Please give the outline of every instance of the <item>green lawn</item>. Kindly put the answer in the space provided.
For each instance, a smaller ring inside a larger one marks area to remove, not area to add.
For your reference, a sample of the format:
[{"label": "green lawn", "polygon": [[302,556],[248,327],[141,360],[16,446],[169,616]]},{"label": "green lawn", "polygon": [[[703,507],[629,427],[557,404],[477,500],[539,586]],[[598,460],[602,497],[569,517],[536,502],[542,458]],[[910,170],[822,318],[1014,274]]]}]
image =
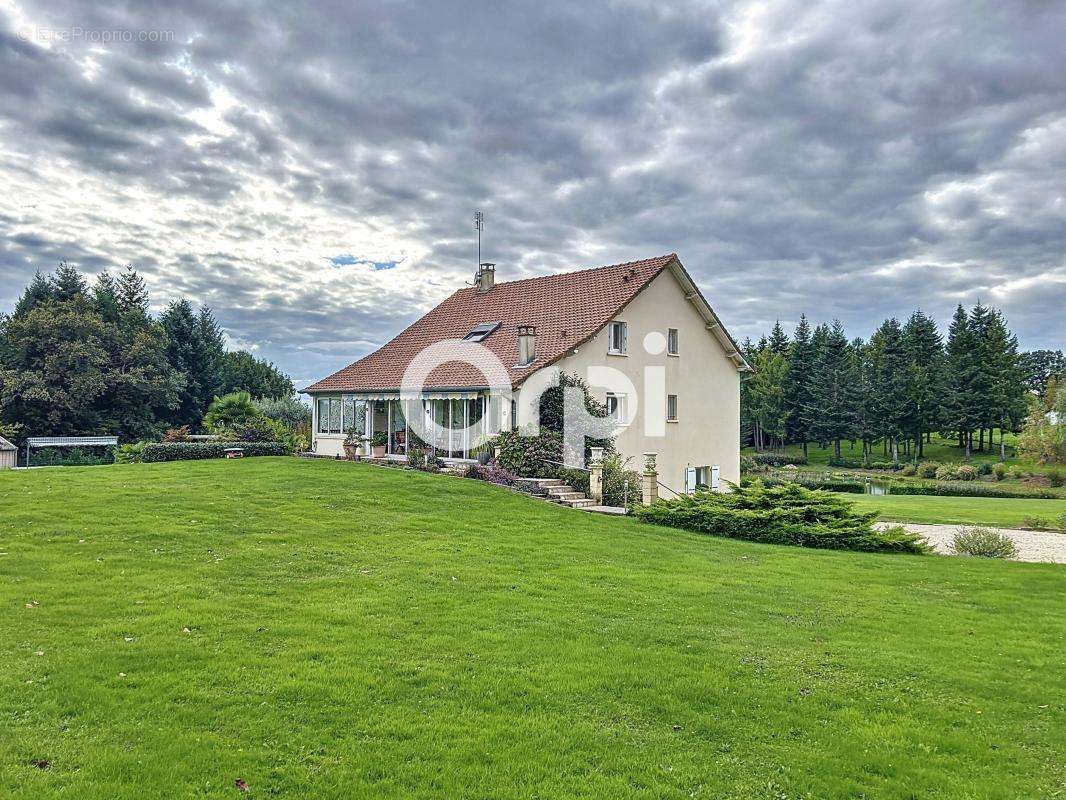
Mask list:
[{"label": "green lawn", "polygon": [[1066,788],[1066,570],[1058,566],[952,558],[838,553],[742,543],[571,511],[476,482],[338,462],[264,459],[0,472],[0,798],[236,798],[235,779],[247,781],[252,798],[555,798],[1020,798],[1062,796]]},{"label": "green lawn", "polygon": [[1052,499],[1023,499],[925,496],[905,495],[850,495],[845,495],[863,509],[880,511],[882,519],[904,522],[943,524],[969,524],[1021,528],[1025,520],[1032,517],[1042,518],[1053,526],[1058,518],[1066,512],[1066,500]]}]

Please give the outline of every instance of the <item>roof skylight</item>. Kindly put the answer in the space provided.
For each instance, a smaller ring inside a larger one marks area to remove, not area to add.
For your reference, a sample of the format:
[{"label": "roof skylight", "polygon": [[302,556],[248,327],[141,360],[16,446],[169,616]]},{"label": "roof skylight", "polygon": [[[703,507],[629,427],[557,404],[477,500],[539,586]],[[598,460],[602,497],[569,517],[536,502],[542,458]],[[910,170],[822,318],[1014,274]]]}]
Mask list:
[{"label": "roof skylight", "polygon": [[482,323],[473,328],[470,332],[462,338],[466,341],[480,342],[485,339],[501,325],[500,321]]}]

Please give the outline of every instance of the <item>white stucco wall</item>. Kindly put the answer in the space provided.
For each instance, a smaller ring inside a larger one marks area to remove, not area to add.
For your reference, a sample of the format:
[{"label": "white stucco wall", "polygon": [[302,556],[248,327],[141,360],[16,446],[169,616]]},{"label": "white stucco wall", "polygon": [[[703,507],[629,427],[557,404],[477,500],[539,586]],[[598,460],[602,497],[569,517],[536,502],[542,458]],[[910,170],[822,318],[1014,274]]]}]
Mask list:
[{"label": "white stucco wall", "polygon": [[[674,275],[667,269],[650,283],[615,319],[628,324],[628,356],[608,355],[608,326],[558,364],[561,370],[588,377],[589,366],[608,366],[623,372],[635,385],[639,398],[635,420],[615,439],[619,451],[632,458],[630,467],[641,471],[644,452],[657,452],[660,482],[679,492],[684,491],[686,468],[718,465],[720,480],[739,481],[739,402],[740,374],[718,339],[707,328],[707,324]],[[665,394],[678,395],[678,422],[666,423],[664,437],[648,436],[645,427],[645,367],[665,367],[665,389],[659,392],[658,404],[665,416]],[[664,338],[669,328],[679,329],[679,355],[651,355],[644,350],[645,335],[657,330]],[[605,400],[607,389],[589,385],[600,401]]]}]

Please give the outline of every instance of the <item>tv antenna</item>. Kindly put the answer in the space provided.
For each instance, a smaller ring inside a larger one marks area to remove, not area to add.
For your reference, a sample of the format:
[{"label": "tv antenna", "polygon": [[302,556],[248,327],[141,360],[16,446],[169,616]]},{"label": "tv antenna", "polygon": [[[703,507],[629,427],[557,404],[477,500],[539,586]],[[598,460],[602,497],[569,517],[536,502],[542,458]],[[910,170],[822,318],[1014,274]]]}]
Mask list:
[{"label": "tv antenna", "polygon": [[476,228],[478,232],[478,256],[477,261],[480,268],[481,262],[481,236],[484,226],[484,216],[482,211],[475,211],[474,218]]}]

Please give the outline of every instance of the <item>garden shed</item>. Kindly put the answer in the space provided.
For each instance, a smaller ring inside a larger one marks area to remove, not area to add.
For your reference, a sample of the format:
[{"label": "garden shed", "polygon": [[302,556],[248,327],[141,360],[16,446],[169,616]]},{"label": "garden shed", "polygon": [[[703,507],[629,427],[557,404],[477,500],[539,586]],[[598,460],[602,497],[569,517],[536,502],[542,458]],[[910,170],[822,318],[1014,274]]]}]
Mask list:
[{"label": "garden shed", "polygon": [[0,435],[0,469],[8,469],[16,467],[17,453],[17,447]]}]

